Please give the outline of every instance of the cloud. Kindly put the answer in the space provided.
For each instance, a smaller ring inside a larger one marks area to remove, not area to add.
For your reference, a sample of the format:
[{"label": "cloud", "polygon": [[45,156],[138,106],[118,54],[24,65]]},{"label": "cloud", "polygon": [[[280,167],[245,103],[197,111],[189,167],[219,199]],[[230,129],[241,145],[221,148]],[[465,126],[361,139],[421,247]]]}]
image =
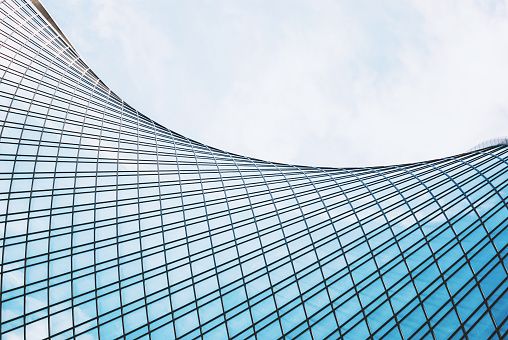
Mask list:
[{"label": "cloud", "polygon": [[272,161],[327,166],[359,166],[401,163],[435,158],[463,152],[484,139],[507,134],[508,118],[508,69],[505,65],[508,55],[508,22],[506,1],[394,1],[381,3],[369,0],[349,1],[201,2],[153,1],[148,7],[135,1],[76,0],[62,3],[54,0],[47,0],[43,3],[95,71],[112,89],[134,107],[163,125],[196,140],[233,152]]}]

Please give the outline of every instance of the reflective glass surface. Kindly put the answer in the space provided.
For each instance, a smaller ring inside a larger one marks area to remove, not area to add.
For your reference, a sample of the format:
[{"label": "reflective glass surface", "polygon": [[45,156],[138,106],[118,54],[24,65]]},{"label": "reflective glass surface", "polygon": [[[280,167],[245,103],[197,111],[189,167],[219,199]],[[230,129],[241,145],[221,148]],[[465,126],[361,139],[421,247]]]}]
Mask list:
[{"label": "reflective glass surface", "polygon": [[448,338],[501,339],[508,333],[508,145],[495,145],[452,157],[412,164],[366,168],[320,168],[273,163],[233,154],[204,145],[161,126],[128,105],[103,84],[78,55],[32,5],[22,0],[7,0],[0,3],[0,223],[1,302],[0,331],[4,339],[68,338],[89,339],[253,338],[352,339],[444,339]]}]

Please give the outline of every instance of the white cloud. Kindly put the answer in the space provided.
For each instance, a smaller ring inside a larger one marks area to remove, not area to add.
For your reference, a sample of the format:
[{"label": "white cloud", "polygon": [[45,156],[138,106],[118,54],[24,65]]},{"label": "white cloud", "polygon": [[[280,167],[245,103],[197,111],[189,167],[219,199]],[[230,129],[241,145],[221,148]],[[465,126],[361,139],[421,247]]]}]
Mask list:
[{"label": "white cloud", "polygon": [[162,124],[189,137],[232,152],[274,161],[329,166],[371,165],[408,162],[440,157],[465,151],[484,139],[508,134],[508,69],[505,65],[508,55],[508,22],[506,1],[430,1],[426,0],[379,2],[369,0],[351,1],[289,1],[201,2],[153,1],[149,5],[134,1],[77,0],[66,2],[47,0],[43,3],[95,71],[113,90],[140,111]]}]

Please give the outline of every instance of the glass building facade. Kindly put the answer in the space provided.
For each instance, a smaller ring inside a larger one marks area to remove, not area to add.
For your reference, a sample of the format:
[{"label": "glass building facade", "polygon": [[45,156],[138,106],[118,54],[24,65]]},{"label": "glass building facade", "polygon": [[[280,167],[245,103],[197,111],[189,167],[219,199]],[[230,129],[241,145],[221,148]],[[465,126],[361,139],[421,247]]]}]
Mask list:
[{"label": "glass building facade", "polygon": [[85,339],[257,338],[346,339],[502,339],[508,332],[508,145],[491,145],[451,157],[411,164],[363,168],[323,168],[273,163],[228,153],[189,139],[158,124],[126,104],[94,74],[45,13],[26,0],[0,1],[0,228],[1,299],[0,330],[2,339],[72,338]]}]

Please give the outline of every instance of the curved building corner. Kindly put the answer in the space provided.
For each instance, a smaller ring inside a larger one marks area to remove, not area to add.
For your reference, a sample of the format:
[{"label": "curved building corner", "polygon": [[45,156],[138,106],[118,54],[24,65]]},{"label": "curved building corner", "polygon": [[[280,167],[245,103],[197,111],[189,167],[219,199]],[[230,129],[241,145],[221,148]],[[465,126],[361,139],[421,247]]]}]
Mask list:
[{"label": "curved building corner", "polygon": [[467,153],[426,162],[370,168],[320,168],[271,163],[231,154],[191,140],[159,125],[130,107],[106,87],[79,56],[47,13],[42,15],[29,0],[7,0],[0,2],[0,220],[1,305],[0,330],[2,339],[140,339],[247,339],[299,338],[304,339],[503,339],[508,331],[508,145],[501,143],[482,145]]}]

